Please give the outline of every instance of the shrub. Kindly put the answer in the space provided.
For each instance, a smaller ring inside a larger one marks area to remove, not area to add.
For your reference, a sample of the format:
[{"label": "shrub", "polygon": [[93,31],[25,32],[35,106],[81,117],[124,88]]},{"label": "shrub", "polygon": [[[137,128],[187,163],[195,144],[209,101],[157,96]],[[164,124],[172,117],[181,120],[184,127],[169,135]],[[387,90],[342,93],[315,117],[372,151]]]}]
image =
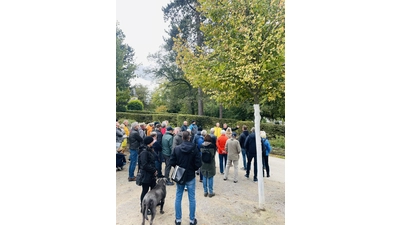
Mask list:
[{"label": "shrub", "polygon": [[269,139],[269,141],[272,147],[275,148],[285,149],[285,137],[283,136],[277,135],[275,139]]},{"label": "shrub", "polygon": [[126,110],[126,105],[127,105],[130,98],[129,91],[129,89],[122,91],[118,89],[116,93],[116,111],[119,112],[125,112]]},{"label": "shrub", "polygon": [[[264,130],[266,132],[268,139],[274,139],[278,136],[285,136],[285,126],[283,125],[278,125],[271,123],[260,123],[260,130]],[[247,125],[249,132],[253,126],[254,128],[254,124],[253,121],[238,121],[237,124],[241,127],[244,125]],[[241,133],[242,132],[241,128],[235,132]]]},{"label": "shrub", "polygon": [[116,107],[116,111],[119,112],[125,112],[126,110],[126,106],[124,105],[117,105]]},{"label": "shrub", "polygon": [[167,111],[167,107],[164,105],[160,105],[162,106],[158,106],[155,110],[156,113],[166,113]]},{"label": "shrub", "polygon": [[139,100],[132,100],[128,102],[127,108],[130,110],[143,110],[144,106],[144,104]]}]

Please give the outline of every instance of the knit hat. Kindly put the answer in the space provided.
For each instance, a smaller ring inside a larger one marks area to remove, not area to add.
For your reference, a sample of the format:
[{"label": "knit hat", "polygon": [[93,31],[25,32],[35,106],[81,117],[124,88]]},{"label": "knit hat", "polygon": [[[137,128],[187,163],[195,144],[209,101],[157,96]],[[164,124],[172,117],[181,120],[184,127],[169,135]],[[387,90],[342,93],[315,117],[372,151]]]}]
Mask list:
[{"label": "knit hat", "polygon": [[154,141],[153,137],[149,136],[148,136],[144,138],[144,144],[147,145],[153,142]]}]

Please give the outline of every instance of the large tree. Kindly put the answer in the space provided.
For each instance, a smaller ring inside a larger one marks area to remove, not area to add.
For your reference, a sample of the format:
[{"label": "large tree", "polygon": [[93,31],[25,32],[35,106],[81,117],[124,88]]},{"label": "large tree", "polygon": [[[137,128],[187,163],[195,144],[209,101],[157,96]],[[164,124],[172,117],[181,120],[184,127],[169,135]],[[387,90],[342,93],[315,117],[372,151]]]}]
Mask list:
[{"label": "large tree", "polygon": [[134,61],[134,56],[135,54],[134,49],[124,42],[125,36],[122,30],[118,27],[118,23],[117,21],[116,32],[116,86],[117,90],[121,90],[122,91],[128,89],[130,86],[129,80],[136,77],[135,76],[134,72],[137,66]]},{"label": "large tree", "polygon": [[[188,42],[181,38],[176,39],[175,49],[178,53],[177,61],[183,70],[186,76],[195,87],[201,86],[206,93],[212,94],[215,99],[227,106],[232,106],[248,102],[254,104],[255,126],[255,131],[258,135],[260,131],[259,125],[260,121],[259,103],[274,100],[284,95],[285,80],[284,65],[285,23],[284,19],[285,9],[283,0],[251,0],[241,1],[221,0],[217,1],[211,0],[199,0],[200,4],[199,11],[207,18],[200,28],[204,32],[205,46],[201,47],[197,46],[194,52]],[[262,209],[265,201],[264,194],[263,182],[258,182],[259,188],[259,204]],[[256,135],[257,151],[257,158],[261,163],[261,149],[260,136]],[[260,172],[263,165],[259,162],[258,168]]]},{"label": "large tree", "polygon": [[[205,17],[203,17],[198,9],[200,6],[198,0],[172,0],[167,6],[162,9],[164,13],[164,19],[170,21],[170,29],[169,33],[170,37],[166,39],[167,49],[172,50],[174,45],[174,40],[177,34],[181,33],[183,35],[181,37],[186,40],[189,45],[194,49],[197,47],[202,47],[204,44],[202,31],[200,29],[200,24],[204,21]],[[201,86],[197,86],[197,93],[196,93],[198,105],[197,107],[198,111],[198,115],[204,115],[203,102],[203,92]],[[176,54],[172,54],[173,57],[176,57]]]}]

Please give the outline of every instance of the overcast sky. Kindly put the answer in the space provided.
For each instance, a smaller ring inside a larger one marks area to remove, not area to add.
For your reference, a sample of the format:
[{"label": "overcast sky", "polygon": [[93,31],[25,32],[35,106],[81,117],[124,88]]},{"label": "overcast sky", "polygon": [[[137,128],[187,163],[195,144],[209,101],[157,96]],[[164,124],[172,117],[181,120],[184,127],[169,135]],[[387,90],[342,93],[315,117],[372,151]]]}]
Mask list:
[{"label": "overcast sky", "polygon": [[[116,9],[116,19],[119,23],[119,26],[125,34],[125,42],[135,50],[135,62],[143,67],[149,66],[150,62],[147,60],[147,56],[158,51],[160,46],[164,43],[163,38],[166,34],[164,30],[168,30],[168,23],[164,23],[163,14],[161,8],[169,3],[171,0],[140,1],[138,0],[117,0]],[[154,84],[149,77],[143,77],[146,79],[140,78],[136,78],[132,83],[141,83],[153,90]]]},{"label": "overcast sky", "polygon": [[135,49],[136,63],[141,63],[145,66],[149,64],[147,57],[149,53],[153,53],[158,52],[159,46],[163,44],[163,35],[166,36],[164,30],[168,29],[168,24],[164,23],[163,14],[161,10],[162,7],[167,5],[171,0],[142,1],[136,0],[117,0],[116,20],[121,24],[119,26],[126,36],[125,42]]}]

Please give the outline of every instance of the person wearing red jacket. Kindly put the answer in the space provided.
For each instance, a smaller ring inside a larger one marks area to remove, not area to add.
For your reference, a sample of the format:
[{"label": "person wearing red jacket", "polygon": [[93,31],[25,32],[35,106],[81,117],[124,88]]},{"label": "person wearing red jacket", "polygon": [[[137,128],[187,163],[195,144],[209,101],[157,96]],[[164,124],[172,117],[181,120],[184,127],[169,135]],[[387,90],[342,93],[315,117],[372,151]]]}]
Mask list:
[{"label": "person wearing red jacket", "polygon": [[227,153],[225,150],[225,145],[228,138],[226,135],[226,131],[225,130],[221,130],[221,136],[217,138],[217,142],[216,143],[219,157],[219,161],[220,173],[223,174],[224,174],[224,170],[226,166],[227,158]]}]

